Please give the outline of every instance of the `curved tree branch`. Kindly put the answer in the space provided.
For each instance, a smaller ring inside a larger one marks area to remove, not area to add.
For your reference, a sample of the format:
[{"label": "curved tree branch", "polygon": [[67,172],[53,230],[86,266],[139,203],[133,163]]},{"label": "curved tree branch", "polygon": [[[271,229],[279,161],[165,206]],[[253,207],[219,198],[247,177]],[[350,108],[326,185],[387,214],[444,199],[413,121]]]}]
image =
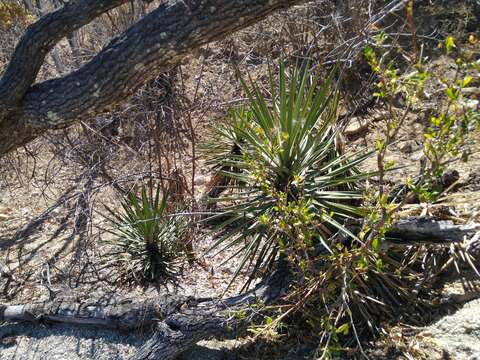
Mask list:
[{"label": "curved tree branch", "polygon": [[[19,76],[22,70],[20,65],[11,65],[2,80],[3,88],[0,92],[0,104],[14,104],[22,95],[22,107],[15,112],[11,111],[7,114],[0,112],[0,156],[13,149],[26,143],[48,129],[66,127],[77,121],[91,117],[106,110],[111,106],[125,99],[143,84],[154,76],[175,64],[194,49],[255,23],[275,11],[302,2],[302,0],[186,0],[170,1],[160,6],[114,40],[88,63],[76,71],[64,77],[50,80],[34,85],[23,95],[25,89],[33,80],[46,53],[60,38],[93,18],[94,14],[87,16],[78,16],[83,20],[74,20],[69,17],[86,7],[95,12],[93,3],[98,3],[96,15],[123,2],[123,0],[86,0],[76,2],[66,10],[67,6],[41,19],[28,30],[23,39],[12,60],[13,63],[26,62],[25,67],[32,67],[28,62],[31,52],[21,49],[29,43],[41,41],[44,46],[36,46],[41,55],[34,57],[33,70],[27,71],[27,76]],[[49,23],[54,23],[57,29],[68,28],[68,31],[60,30],[61,35],[55,32],[38,35],[39,30],[47,28]],[[58,14],[68,13],[62,17]],[[18,76],[23,79],[15,81]],[[3,105],[4,109],[10,106]]]},{"label": "curved tree branch", "polygon": [[61,39],[76,30],[89,23],[98,16],[128,1],[129,0],[77,0],[66,3],[63,7],[44,16],[33,24],[29,26],[17,45],[8,66],[0,80],[0,116],[3,112],[19,106],[25,94],[34,81],[47,55]]}]

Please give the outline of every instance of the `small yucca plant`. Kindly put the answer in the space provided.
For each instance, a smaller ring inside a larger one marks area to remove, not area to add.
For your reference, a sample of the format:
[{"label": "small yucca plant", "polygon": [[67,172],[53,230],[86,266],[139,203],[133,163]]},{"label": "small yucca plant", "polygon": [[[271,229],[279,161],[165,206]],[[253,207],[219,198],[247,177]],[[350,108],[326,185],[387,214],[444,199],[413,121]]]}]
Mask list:
[{"label": "small yucca plant", "polygon": [[168,216],[167,211],[167,194],[165,193],[161,196],[160,186],[157,187],[155,195],[148,193],[146,186],[142,186],[140,199],[133,193],[128,194],[122,203],[122,212],[114,211],[108,208],[107,209],[112,216],[111,221],[116,228],[112,233],[116,236],[112,242],[116,249],[108,255],[121,264],[129,277],[139,281],[155,281],[161,278],[170,278],[175,275],[178,263],[184,252],[184,245],[188,230],[188,219],[184,216]]},{"label": "small yucca plant", "polygon": [[[245,127],[249,120],[249,115],[243,108],[230,110],[228,118],[230,121],[227,123],[220,123],[208,133],[208,141],[201,144],[200,149],[206,164],[215,174],[210,183],[210,188],[207,189],[207,200],[214,198],[218,198],[229,186],[241,185],[237,179],[231,176],[225,176],[224,173],[232,173],[240,171],[231,161],[232,157],[241,155],[241,146],[244,142],[242,135],[237,129]],[[210,201],[207,205],[207,209],[211,210],[216,204]]]},{"label": "small yucca plant", "polygon": [[[240,246],[234,256],[242,255],[242,261],[234,276],[247,266],[251,266],[251,279],[261,270],[267,269],[278,257],[280,253],[300,263],[305,260],[313,249],[321,247],[330,252],[331,240],[339,231],[354,237],[342,224],[349,218],[362,216],[363,212],[358,205],[363,196],[357,183],[373,175],[357,171],[357,165],[369,157],[371,153],[342,154],[336,145],[338,131],[336,126],[338,95],[334,88],[330,77],[321,85],[317,75],[312,76],[308,65],[295,68],[289,75],[281,62],[278,83],[269,69],[270,86],[267,95],[251,80],[249,85],[242,83],[248,99],[247,107],[233,112],[231,122],[218,130],[210,162],[223,169],[228,166],[232,171],[222,170],[222,174],[235,180],[236,186],[232,188],[232,195],[211,200],[223,206],[221,212],[212,216],[208,221],[218,221],[219,238],[213,248],[225,249],[234,246]],[[221,150],[229,147],[238,147],[236,152]]]}]

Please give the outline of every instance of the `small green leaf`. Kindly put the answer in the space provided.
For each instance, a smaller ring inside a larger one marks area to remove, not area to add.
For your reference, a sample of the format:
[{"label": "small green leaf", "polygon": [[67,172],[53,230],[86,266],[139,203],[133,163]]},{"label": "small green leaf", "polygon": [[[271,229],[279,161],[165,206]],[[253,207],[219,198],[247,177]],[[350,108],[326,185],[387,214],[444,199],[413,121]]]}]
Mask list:
[{"label": "small green leaf", "polygon": [[377,237],[373,239],[372,244],[373,250],[376,252],[374,253],[378,253],[380,248],[380,238]]},{"label": "small green leaf", "polygon": [[378,151],[382,151],[385,147],[385,141],[381,139],[377,139],[375,144],[377,152]]},{"label": "small green leaf", "polygon": [[341,334],[345,336],[349,334],[349,327],[350,329],[349,323],[344,323],[336,329],[336,333],[339,334]]},{"label": "small green leaf", "polygon": [[451,87],[448,87],[445,91],[446,94],[450,100],[454,101],[458,99],[458,92],[454,91]]},{"label": "small green leaf", "polygon": [[448,36],[445,41],[446,51],[447,49],[447,54],[450,54],[453,49],[454,48],[456,47],[455,42],[455,40],[453,36]]},{"label": "small green leaf", "polygon": [[473,79],[473,77],[469,75],[468,75],[463,79],[462,83],[462,87],[466,87],[470,84]]}]

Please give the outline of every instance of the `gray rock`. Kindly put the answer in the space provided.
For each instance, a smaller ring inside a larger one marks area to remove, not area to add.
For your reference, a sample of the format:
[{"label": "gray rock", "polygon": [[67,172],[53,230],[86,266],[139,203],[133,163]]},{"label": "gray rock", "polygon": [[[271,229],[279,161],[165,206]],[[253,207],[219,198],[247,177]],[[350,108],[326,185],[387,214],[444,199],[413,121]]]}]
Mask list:
[{"label": "gray rock", "polygon": [[399,148],[403,153],[410,154],[420,149],[420,145],[414,140],[410,140],[402,143]]},{"label": "gray rock", "polygon": [[208,178],[205,176],[200,176],[202,175],[195,177],[195,185],[200,186],[206,184],[208,182]]},{"label": "gray rock", "polygon": [[463,307],[453,314],[447,316],[426,328],[422,333],[425,337],[429,337],[434,343],[451,356],[451,359],[462,360],[475,360],[480,359],[480,299],[466,303]]}]

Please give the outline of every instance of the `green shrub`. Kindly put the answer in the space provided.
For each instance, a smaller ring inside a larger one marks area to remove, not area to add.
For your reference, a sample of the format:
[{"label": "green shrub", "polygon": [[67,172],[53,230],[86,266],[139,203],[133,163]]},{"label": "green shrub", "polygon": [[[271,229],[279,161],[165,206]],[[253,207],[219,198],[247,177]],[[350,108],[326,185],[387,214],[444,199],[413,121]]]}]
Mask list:
[{"label": "green shrub", "polygon": [[[320,85],[318,75],[313,75],[308,65],[300,66],[289,72],[280,64],[278,85],[270,68],[269,75],[270,85],[267,97],[259,86],[250,80],[250,84],[242,83],[248,99],[247,107],[231,112],[231,121],[217,131],[210,160],[218,168],[231,167],[231,171],[220,170],[226,176],[235,179],[237,186],[232,187],[231,195],[211,200],[222,206],[220,212],[210,217],[210,221],[217,219],[220,223],[216,228],[219,232],[219,237],[213,249],[223,249],[240,246],[234,256],[243,255],[235,276],[248,265],[251,269],[251,279],[261,271],[269,267],[282,254],[301,266],[308,253],[319,247],[330,253],[331,240],[339,230],[355,238],[342,224],[349,218],[362,216],[363,212],[358,205],[362,197],[362,191],[358,189],[357,183],[373,174],[358,172],[357,166],[370,156],[371,152],[344,154],[337,148],[338,129],[336,125],[338,98],[330,77]],[[227,150],[238,147],[237,152]]]},{"label": "green shrub", "polygon": [[116,237],[111,243],[118,249],[110,254],[114,260],[119,262],[125,269],[127,276],[139,281],[153,281],[174,276],[176,271],[178,262],[184,253],[184,244],[188,229],[188,219],[184,216],[172,216],[167,214],[167,194],[160,195],[160,186],[157,187],[155,195],[147,191],[147,187],[143,186],[141,190],[141,195],[139,199],[135,193],[129,193],[122,203],[122,211],[118,212],[108,209],[113,218],[111,220],[115,227],[113,233]]}]

